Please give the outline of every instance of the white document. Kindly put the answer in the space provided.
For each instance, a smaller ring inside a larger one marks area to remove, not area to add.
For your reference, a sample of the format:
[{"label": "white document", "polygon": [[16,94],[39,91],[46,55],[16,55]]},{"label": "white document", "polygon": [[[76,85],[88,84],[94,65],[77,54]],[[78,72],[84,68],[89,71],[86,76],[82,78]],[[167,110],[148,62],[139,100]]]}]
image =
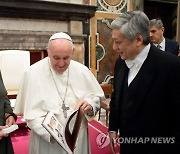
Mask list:
[{"label": "white document", "polygon": [[6,128],[1,130],[1,132],[10,133],[18,129],[18,125],[12,125]]}]

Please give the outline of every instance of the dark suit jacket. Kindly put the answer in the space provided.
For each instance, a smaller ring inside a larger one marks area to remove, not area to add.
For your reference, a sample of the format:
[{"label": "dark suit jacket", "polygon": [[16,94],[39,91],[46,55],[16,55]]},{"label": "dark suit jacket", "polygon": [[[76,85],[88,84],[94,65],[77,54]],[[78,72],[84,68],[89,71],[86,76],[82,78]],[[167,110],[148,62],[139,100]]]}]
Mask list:
[{"label": "dark suit jacket", "polygon": [[[7,96],[7,92],[6,91],[2,80],[1,73],[0,74],[0,126],[4,126],[5,124],[5,113],[9,113],[11,114],[13,113],[12,109],[10,105],[10,102]],[[14,153],[11,141],[10,136],[6,137],[3,137],[0,141],[0,154],[12,154]]]},{"label": "dark suit jacket", "polygon": [[174,41],[167,38],[165,38],[165,51],[169,52],[173,54],[178,55],[179,51],[179,47],[178,43]]},{"label": "dark suit jacket", "polygon": [[[139,72],[129,86],[126,95],[126,100],[127,105],[125,108],[125,116],[122,120],[121,115],[121,102],[123,85],[123,81],[124,73],[126,65],[124,61],[119,58],[117,59],[115,67],[114,82],[114,91],[112,94],[110,106],[109,131],[116,131],[120,130],[120,137],[134,137],[142,138],[149,137],[150,139],[153,137],[175,137],[175,144],[170,144],[173,146],[169,146],[169,144],[150,144],[150,141],[146,144],[121,144],[121,154],[165,154],[169,149],[171,154],[174,154],[175,145],[179,144],[180,139],[180,59],[173,55],[166,52],[161,51],[155,47],[151,46],[149,53]],[[178,150],[180,149],[178,146]]]}]

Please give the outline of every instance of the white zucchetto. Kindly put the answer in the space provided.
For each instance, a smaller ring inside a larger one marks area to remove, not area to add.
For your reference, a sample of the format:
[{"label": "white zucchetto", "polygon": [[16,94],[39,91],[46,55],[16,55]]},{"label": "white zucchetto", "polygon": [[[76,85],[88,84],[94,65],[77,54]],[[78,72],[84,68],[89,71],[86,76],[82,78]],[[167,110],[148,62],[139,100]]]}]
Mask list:
[{"label": "white zucchetto", "polygon": [[67,34],[63,32],[59,32],[54,34],[50,37],[49,42],[50,40],[59,39],[66,39],[72,42],[72,41],[71,37]]}]

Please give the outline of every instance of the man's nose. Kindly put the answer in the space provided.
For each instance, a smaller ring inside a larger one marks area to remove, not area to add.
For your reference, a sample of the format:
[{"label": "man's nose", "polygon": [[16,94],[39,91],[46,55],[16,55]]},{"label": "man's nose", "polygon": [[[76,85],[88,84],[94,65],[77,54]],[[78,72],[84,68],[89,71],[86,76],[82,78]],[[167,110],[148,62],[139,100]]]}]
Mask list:
[{"label": "man's nose", "polygon": [[59,67],[64,66],[64,60],[59,60],[58,62],[58,66],[61,66]]},{"label": "man's nose", "polygon": [[150,37],[154,36],[153,35],[150,31]]},{"label": "man's nose", "polygon": [[113,45],[113,50],[115,50],[115,52],[118,48],[118,47],[114,42]]}]

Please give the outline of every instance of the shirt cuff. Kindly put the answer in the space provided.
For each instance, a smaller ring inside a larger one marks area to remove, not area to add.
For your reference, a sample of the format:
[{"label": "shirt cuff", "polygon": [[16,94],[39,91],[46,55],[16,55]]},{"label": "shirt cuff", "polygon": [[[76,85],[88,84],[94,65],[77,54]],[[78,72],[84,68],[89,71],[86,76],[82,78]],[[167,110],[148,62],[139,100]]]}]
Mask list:
[{"label": "shirt cuff", "polygon": [[115,131],[109,131],[109,133],[118,133]]}]

